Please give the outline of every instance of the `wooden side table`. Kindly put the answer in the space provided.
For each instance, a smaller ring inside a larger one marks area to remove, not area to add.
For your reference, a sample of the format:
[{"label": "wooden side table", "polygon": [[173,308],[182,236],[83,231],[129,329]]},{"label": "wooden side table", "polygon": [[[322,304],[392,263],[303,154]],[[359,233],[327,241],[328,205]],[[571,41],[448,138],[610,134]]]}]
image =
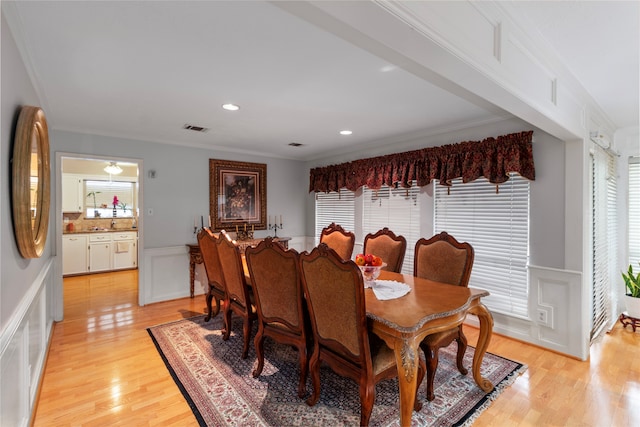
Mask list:
[{"label": "wooden side table", "polygon": [[[202,255],[198,243],[194,244],[186,244],[189,250],[189,261],[190,283],[190,297],[194,298],[194,292],[195,272],[196,264],[201,264],[203,261]],[[253,240],[239,241],[238,244],[243,254],[246,247],[256,246],[264,239],[251,239]],[[280,243],[286,249],[288,249],[288,243],[291,238],[289,237],[278,237],[273,240]]]},{"label": "wooden side table", "polygon": [[640,319],[633,317],[630,316],[626,313],[628,312],[624,312],[620,315],[619,320],[623,325],[623,326],[626,330],[626,326],[631,325],[633,332],[637,331],[636,330],[636,327],[640,326]]},{"label": "wooden side table", "polygon": [[189,251],[190,265],[189,263],[190,281],[190,297],[193,298],[194,294],[195,270],[196,264],[200,264],[203,263],[202,255],[198,244],[187,244]]}]

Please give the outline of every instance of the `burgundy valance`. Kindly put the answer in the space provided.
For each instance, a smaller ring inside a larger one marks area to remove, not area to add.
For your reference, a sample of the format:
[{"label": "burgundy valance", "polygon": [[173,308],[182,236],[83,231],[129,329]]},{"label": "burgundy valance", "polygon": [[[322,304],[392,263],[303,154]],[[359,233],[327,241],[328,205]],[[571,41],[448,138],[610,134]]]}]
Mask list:
[{"label": "burgundy valance", "polygon": [[435,178],[441,185],[451,185],[451,180],[462,177],[463,182],[469,182],[481,177],[487,178],[491,183],[498,184],[506,182],[509,178],[509,173],[515,172],[530,180],[536,179],[532,149],[532,130],[495,137],[491,137],[481,141],[469,141],[358,160],[340,164],[314,168],[310,172],[310,192],[330,192],[345,188],[354,191],[364,185],[371,189],[379,189],[382,185],[410,187],[415,179],[419,187],[427,185]]}]

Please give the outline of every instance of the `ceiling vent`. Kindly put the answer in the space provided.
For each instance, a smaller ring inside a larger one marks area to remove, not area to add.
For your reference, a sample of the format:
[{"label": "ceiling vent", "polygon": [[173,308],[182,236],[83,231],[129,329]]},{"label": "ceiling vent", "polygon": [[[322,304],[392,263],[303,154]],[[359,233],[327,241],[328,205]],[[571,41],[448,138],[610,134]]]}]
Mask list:
[{"label": "ceiling vent", "polygon": [[303,146],[303,144],[294,142],[292,142],[287,145],[294,147],[298,147]]},{"label": "ceiling vent", "polygon": [[197,132],[201,132],[203,133],[208,131],[210,129],[203,127],[194,125],[186,124],[183,127],[183,129],[190,130]]}]

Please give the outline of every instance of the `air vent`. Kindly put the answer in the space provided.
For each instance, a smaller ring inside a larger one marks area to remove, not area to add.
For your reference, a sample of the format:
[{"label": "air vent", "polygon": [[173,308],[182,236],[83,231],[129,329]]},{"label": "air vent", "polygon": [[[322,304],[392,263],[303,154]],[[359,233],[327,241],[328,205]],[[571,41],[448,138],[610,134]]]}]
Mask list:
[{"label": "air vent", "polygon": [[183,127],[183,129],[190,130],[198,132],[206,132],[210,129],[203,127],[194,125],[186,124]]},{"label": "air vent", "polygon": [[298,147],[303,146],[303,144],[294,142],[292,142],[287,145],[294,147]]}]

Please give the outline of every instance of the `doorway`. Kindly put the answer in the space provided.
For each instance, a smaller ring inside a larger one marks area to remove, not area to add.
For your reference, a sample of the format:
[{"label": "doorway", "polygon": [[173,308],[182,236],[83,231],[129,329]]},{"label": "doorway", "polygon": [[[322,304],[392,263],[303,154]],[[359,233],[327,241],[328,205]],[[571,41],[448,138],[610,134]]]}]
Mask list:
[{"label": "doorway", "polygon": [[[139,159],[68,153],[56,153],[57,196],[56,201],[56,234],[59,274],[56,281],[58,285],[53,297],[55,320],[62,320],[64,303],[63,276],[68,273],[69,263],[65,261],[65,249],[70,252],[69,242],[72,235],[87,239],[79,245],[87,248],[87,253],[81,252],[86,259],[88,271],[83,273],[81,268],[73,274],[94,274],[97,270],[89,265],[89,256],[95,256],[91,263],[95,267],[99,265],[105,274],[110,274],[110,270],[118,270],[122,268],[134,268],[138,269],[136,288],[138,295],[138,304],[141,305],[142,299],[140,294],[142,270],[140,261],[143,257],[142,222],[142,183],[140,177],[143,161]],[[92,242],[100,236],[112,237],[116,240],[106,245],[93,247]],[[124,236],[135,239],[127,242],[120,241]],[[98,258],[99,250],[103,252],[104,260]],[[132,264],[125,265],[128,258]],[[82,266],[82,260],[75,264]],[[78,260],[72,256],[71,261]],[[108,168],[114,165],[118,168]],[[117,233],[110,232],[118,229]]]}]

